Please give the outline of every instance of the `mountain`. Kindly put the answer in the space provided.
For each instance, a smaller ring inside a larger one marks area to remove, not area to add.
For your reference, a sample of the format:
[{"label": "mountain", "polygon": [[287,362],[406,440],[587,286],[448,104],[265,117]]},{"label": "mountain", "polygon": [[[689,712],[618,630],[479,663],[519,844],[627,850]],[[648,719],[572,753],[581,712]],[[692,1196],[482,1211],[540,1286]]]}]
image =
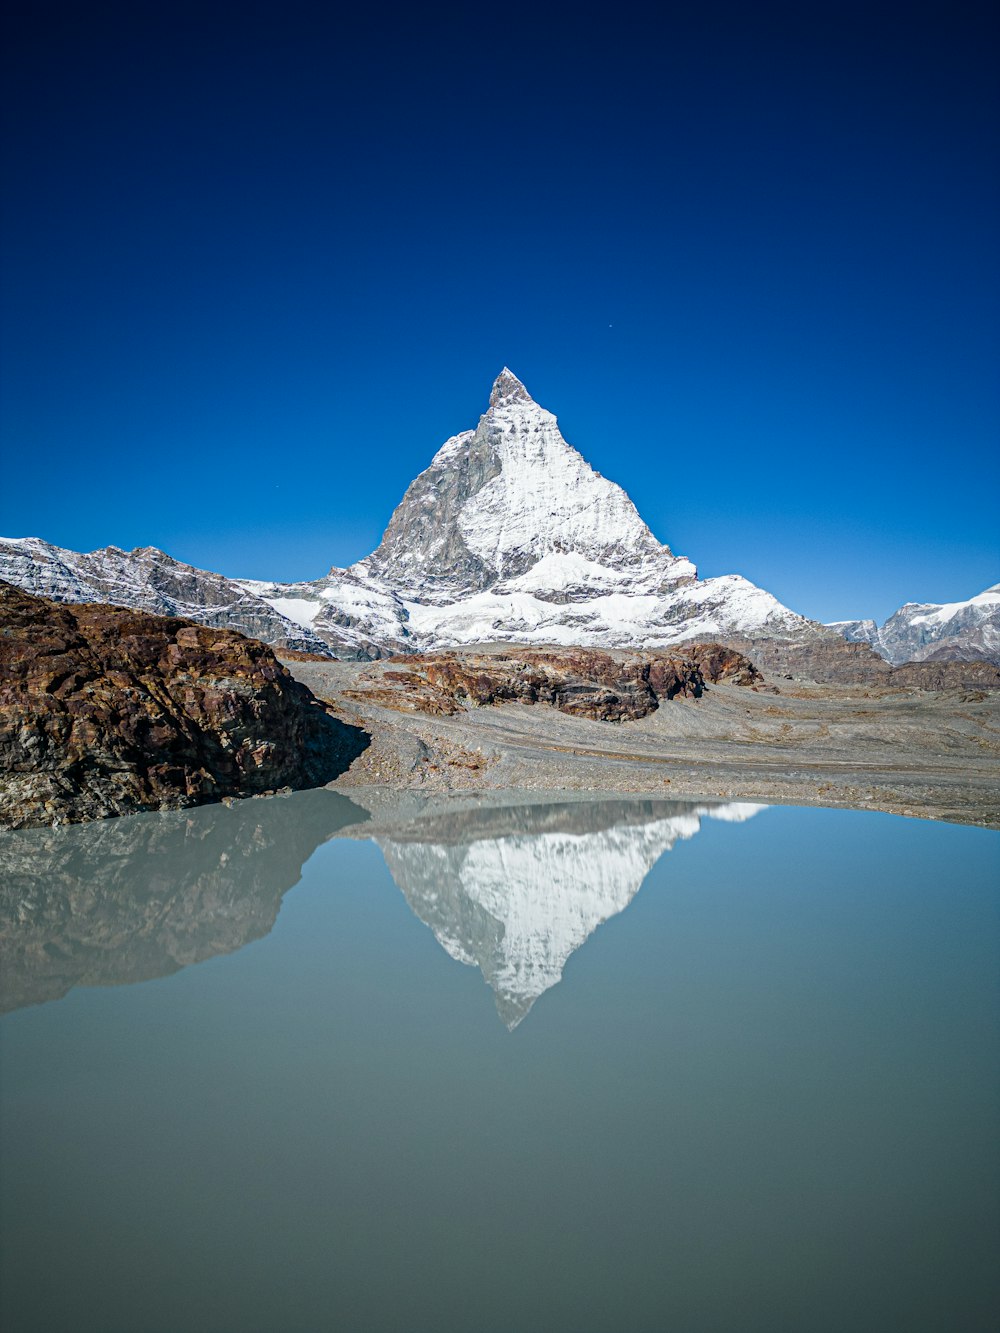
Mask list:
[{"label": "mountain", "polygon": [[867,643],[894,665],[910,662],[970,661],[984,659],[1000,665],[1000,583],[967,600],[945,604],[906,603],[880,626],[873,620],[835,622],[829,626],[849,641]]},{"label": "mountain", "polygon": [[591,805],[583,802],[552,807],[524,807],[503,811],[500,821],[487,809],[467,820],[453,820],[430,837],[417,826],[409,837],[376,838],[393,878],[412,909],[453,959],[478,968],[494,993],[498,1015],[511,1030],[523,1020],[539,996],[559,982],[568,959],[602,923],[626,909],[657,860],[679,840],[691,838],[700,830],[702,817],[742,823],[764,807],[749,804],[694,806],[667,802],[620,801]]},{"label": "mountain", "polygon": [[561,437],[556,417],[533,401],[522,383],[505,367],[493,385],[488,409],[475,428],[448,439],[403,496],[377,549],[368,558],[313,583],[286,585],[246,582],[242,585],[343,652],[435,648],[492,640],[601,646],[660,645],[732,634],[796,637],[824,632],[738,575],[699,581],[694,564],[655,539],[623,489],[599,474]]},{"label": "mountain", "polygon": [[779,639],[794,642],[842,642],[837,635],[783,607],[774,597],[737,575],[699,580],[695,566],[655,538],[622,488],[600,475],[563,439],[555,416],[535,403],[519,380],[505,367],[493,385],[489,405],[476,428],[447,439],[401,500],[377,549],[367,558],[317,580],[291,584],[226,578],[182,564],[150,547],[127,553],[114,547],[80,556],[34,539],[0,542],[0,578],[62,600],[96,599],[232,627],[279,646],[356,658],[494,640],[598,646],[663,646],[697,638]]},{"label": "mountain", "polygon": [[79,553],[57,547],[36,538],[0,540],[0,579],[39,596],[70,603],[105,603],[162,615],[180,616],[214,628],[233,628],[276,647],[322,653],[329,651],[324,641],[251,592],[244,585],[178,561],[151,546],[127,552],[112,546],[88,553]]}]

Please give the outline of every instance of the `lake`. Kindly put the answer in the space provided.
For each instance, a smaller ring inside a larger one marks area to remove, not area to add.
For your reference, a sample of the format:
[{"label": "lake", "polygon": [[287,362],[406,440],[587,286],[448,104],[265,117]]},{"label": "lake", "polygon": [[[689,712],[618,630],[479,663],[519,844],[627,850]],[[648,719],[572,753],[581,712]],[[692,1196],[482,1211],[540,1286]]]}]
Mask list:
[{"label": "lake", "polygon": [[504,797],[377,819],[341,795],[322,792],[0,836],[3,1018],[0,1022],[1,1310],[6,1333],[295,1330],[757,1333],[993,1330],[1000,1315],[1000,833],[866,812],[612,799]]}]

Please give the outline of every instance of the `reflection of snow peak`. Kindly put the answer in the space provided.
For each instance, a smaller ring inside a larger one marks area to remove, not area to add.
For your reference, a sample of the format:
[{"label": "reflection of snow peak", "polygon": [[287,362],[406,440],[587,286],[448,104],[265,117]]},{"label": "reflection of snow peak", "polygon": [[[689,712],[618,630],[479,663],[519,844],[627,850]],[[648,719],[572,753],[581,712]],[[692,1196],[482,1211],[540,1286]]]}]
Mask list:
[{"label": "reflection of snow peak", "polygon": [[379,840],[390,871],[415,913],[431,927],[442,946],[456,960],[479,967],[494,992],[500,1018],[512,1029],[523,1019],[539,995],[559,982],[567,959],[599,925],[628,906],[657,859],[677,841],[697,834],[702,816],[741,823],[763,807],[744,803],[711,808],[703,807],[644,824],[623,824],[594,833],[544,832],[491,837],[459,844]]}]

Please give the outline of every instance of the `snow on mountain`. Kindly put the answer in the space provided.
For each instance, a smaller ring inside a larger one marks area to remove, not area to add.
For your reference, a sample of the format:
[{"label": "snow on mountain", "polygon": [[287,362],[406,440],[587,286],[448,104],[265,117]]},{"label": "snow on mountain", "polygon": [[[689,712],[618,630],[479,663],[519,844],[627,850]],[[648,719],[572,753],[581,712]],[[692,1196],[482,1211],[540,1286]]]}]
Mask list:
[{"label": "snow on mountain", "polygon": [[967,600],[945,604],[906,603],[879,627],[874,620],[834,622],[828,627],[839,631],[847,640],[866,642],[895,666],[908,661],[987,659],[1000,664],[1000,583]]},{"label": "snow on mountain", "polygon": [[538,997],[560,981],[567,961],[600,924],[627,908],[657,859],[678,841],[696,835],[704,817],[738,823],[750,818],[764,807],[747,803],[693,807],[663,818],[629,819],[623,802],[622,822],[596,831],[552,830],[480,837],[450,843],[378,840],[391,873],[415,914],[432,929],[441,946],[456,960],[479,968],[494,993],[498,1014],[510,1029],[522,1021]]},{"label": "snow on mountain", "polygon": [[605,646],[663,646],[695,638],[764,637],[791,640],[833,637],[736,574],[699,581],[695,566],[655,538],[622,488],[600,475],[563,439],[555,416],[534,402],[523,385],[506,367],[494,383],[488,409],[475,428],[449,438],[410,485],[374,553],[346,569],[334,568],[321,579],[291,584],[226,578],[182,564],[151,548],[125,553],[112,547],[83,556],[33,540],[0,544],[0,578],[67,600],[100,599],[233,627],[277,645],[358,658],[489,640]]},{"label": "snow on mountain", "polygon": [[36,594],[65,602],[97,602],[190,619],[219,628],[232,627],[277,646],[312,652],[328,652],[325,642],[301,628],[299,623],[239,583],[177,561],[152,546],[127,552],[113,546],[85,554],[59,548],[36,538],[0,539],[0,578]]},{"label": "snow on mountain", "polygon": [[335,569],[314,584],[247,586],[279,608],[310,601],[327,604],[326,610],[298,609],[305,622],[340,652],[392,651],[453,646],[487,640],[608,646],[661,646],[697,637],[823,634],[821,628],[783,607],[775,598],[737,575],[698,581],[696,566],[657,541],[622,488],[600,475],[561,437],[556,417],[533,401],[522,383],[506,367],[494,383],[489,407],[476,428],[449,438],[404,494],[375,553],[345,570]]}]

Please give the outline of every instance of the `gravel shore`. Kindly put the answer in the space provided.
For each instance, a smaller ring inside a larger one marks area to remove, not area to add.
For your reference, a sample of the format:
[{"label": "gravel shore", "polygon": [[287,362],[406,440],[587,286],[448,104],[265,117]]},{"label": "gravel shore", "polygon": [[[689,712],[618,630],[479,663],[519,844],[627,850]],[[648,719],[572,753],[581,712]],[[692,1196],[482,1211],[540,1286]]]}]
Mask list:
[{"label": "gravel shore", "polygon": [[381,787],[430,793],[505,789],[583,791],[858,808],[1000,828],[1000,692],[983,690],[928,691],[870,686],[835,686],[768,678],[760,688],[713,685],[698,699],[673,699],[640,720],[614,723],[570,717],[546,705],[509,704],[465,709],[453,716],[436,716],[367,700],[393,668],[389,663],[287,661],[293,674],[335,707],[344,721],[365,730],[372,742],[334,786],[342,790]]}]

